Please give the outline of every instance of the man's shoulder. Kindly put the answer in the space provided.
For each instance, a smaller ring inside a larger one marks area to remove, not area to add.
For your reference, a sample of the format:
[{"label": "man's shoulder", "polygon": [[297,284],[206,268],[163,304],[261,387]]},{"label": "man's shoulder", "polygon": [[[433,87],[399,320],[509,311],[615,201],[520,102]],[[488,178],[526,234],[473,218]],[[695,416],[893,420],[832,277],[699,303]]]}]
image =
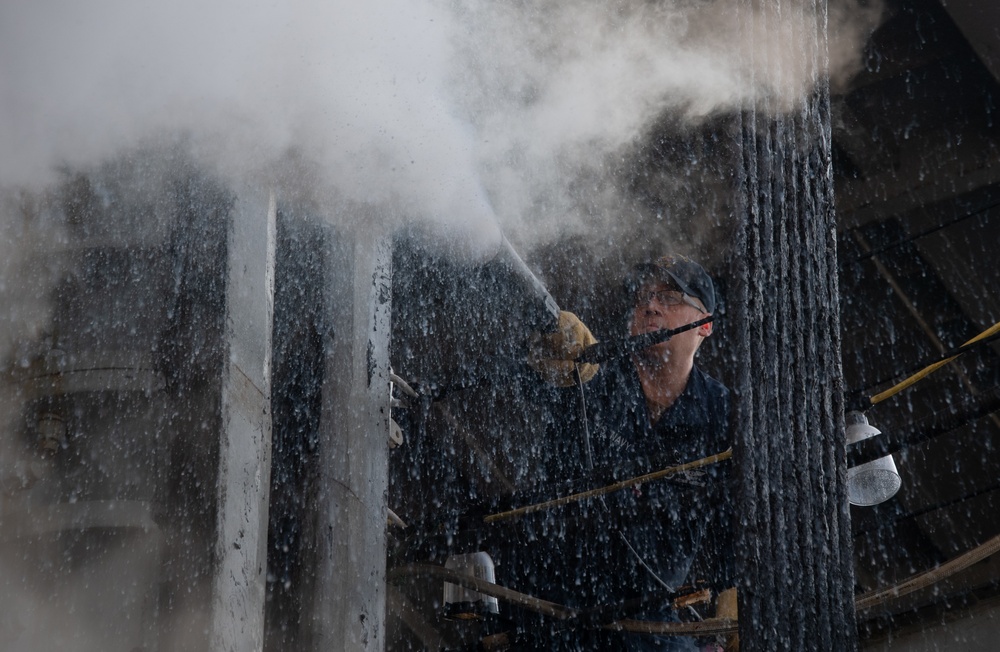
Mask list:
[{"label": "man's shoulder", "polygon": [[689,388],[694,392],[700,395],[712,398],[728,401],[730,390],[724,384],[701,369],[698,365],[694,365],[689,382]]}]

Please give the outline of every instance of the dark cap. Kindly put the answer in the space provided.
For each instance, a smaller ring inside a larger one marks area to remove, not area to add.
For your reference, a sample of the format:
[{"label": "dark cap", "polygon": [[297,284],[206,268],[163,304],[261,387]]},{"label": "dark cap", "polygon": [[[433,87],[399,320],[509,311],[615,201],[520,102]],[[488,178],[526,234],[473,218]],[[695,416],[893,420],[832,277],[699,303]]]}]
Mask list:
[{"label": "dark cap", "polygon": [[705,307],[707,313],[714,313],[716,306],[716,298],[714,285],[712,279],[699,264],[687,257],[675,254],[667,254],[649,263],[636,265],[630,284],[634,289],[638,289],[641,284],[651,279],[676,285],[678,289],[688,295],[699,299]]}]

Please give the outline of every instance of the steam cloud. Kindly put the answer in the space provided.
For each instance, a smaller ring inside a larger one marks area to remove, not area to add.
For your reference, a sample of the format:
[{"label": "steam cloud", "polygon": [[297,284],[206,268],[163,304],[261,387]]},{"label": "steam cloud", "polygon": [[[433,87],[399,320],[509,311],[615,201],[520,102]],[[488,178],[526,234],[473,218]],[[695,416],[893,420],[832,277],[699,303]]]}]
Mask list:
[{"label": "steam cloud", "polygon": [[[814,64],[804,54],[816,36],[815,4],[804,0],[787,4],[780,19],[735,0],[696,2],[663,2],[582,0],[550,3],[479,3],[463,18],[472,28],[462,43],[465,78],[478,80],[461,95],[481,134],[480,161],[506,228],[537,241],[605,225],[621,218],[630,208],[616,189],[607,189],[607,167],[625,148],[641,140],[651,125],[666,114],[690,128],[707,119],[737,109],[751,101],[766,98],[776,113],[789,110],[820,81]],[[844,83],[860,68],[863,43],[882,15],[880,7],[862,8],[850,0],[833,2],[830,11],[830,75],[835,85]],[[603,215],[604,225],[585,220],[580,211],[586,211]]]},{"label": "steam cloud", "polygon": [[[374,206],[390,228],[415,220],[461,253],[474,257],[494,252],[501,228],[521,251],[579,233],[628,233],[646,210],[622,193],[613,169],[664,114],[690,126],[763,96],[776,111],[786,110],[817,82],[817,73],[800,53],[815,35],[815,8],[808,0],[786,3],[781,25],[736,0],[484,2],[433,0],[238,2],[234,0],[139,3],[126,0],[0,2],[0,301],[11,308],[0,319],[0,351],[7,360],[17,341],[36,339],[48,318],[44,289],[59,271],[38,266],[47,251],[58,247],[58,231],[43,193],[28,192],[53,182],[59,168],[92,167],[131,148],[165,142],[232,178],[279,186],[284,195],[318,205],[320,214],[343,215],[351,211],[322,209],[343,201]],[[878,6],[857,7],[858,0],[832,0],[829,13],[830,77],[842,83],[860,65],[861,45],[882,14]],[[683,195],[685,180],[660,171],[662,195]],[[625,246],[626,236],[594,243],[605,248]],[[713,211],[711,201],[700,201],[702,211]]]},{"label": "steam cloud", "polygon": [[[59,271],[38,266],[60,237],[43,194],[24,190],[43,188],[57,178],[57,168],[87,168],[134,147],[166,142],[230,177],[279,186],[284,195],[318,204],[320,214],[351,214],[322,208],[343,200],[377,207],[390,228],[415,219],[471,257],[494,252],[500,227],[521,250],[579,233],[627,232],[645,209],[624,197],[611,168],[664,114],[690,126],[755,98],[768,97],[775,110],[787,109],[818,80],[797,46],[815,37],[814,6],[807,0],[787,3],[780,26],[736,0],[477,2],[466,0],[418,0],[242,2],[235,0],[138,3],[127,0],[0,2],[0,302],[13,308],[0,316],[0,351],[7,360],[17,341],[37,338],[48,316],[44,289]],[[829,22],[830,75],[844,81],[860,64],[861,45],[881,15],[878,7],[861,8],[854,0],[832,0]],[[686,179],[673,180],[666,171],[663,194],[682,194]],[[755,68],[750,52],[768,43],[777,44]],[[621,236],[597,245],[623,247]]]},{"label": "steam cloud", "polygon": [[[817,81],[790,42],[813,38],[812,4],[791,5],[783,20],[782,56],[754,71],[747,43],[776,28],[735,10],[736,0],[672,2],[573,0],[539,3],[448,2],[444,0],[381,0],[365,3],[296,0],[280,3],[211,2],[136,3],[125,0],[43,0],[0,5],[0,184],[36,184],[51,179],[54,165],[87,165],[141,141],[185,135],[198,157],[235,176],[279,177],[274,170],[292,155],[313,170],[310,179],[325,182],[307,191],[321,200],[333,196],[382,207],[384,214],[435,221],[471,243],[496,241],[498,222],[521,241],[573,231],[573,207],[588,193],[572,181],[600,174],[606,157],[639,138],[651,122],[668,111],[691,124],[764,93],[779,111]],[[878,11],[839,11],[831,8],[831,70],[836,79],[857,65],[860,46]],[[619,196],[597,197],[603,211],[613,216]]]}]

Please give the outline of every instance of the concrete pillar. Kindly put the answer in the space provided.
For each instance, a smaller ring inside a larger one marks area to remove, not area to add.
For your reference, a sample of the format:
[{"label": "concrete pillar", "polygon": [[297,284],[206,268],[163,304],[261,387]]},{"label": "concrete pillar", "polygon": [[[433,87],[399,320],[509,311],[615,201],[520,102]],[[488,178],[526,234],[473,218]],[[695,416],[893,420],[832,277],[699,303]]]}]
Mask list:
[{"label": "concrete pillar", "polygon": [[241,651],[262,650],[263,643],[269,484],[271,445],[270,388],[276,229],[276,203],[274,195],[246,189],[239,194],[232,215],[227,243],[226,313],[223,350],[220,447],[217,486],[217,522],[212,596],[211,645],[212,651]]},{"label": "concrete pillar", "polygon": [[389,337],[391,298],[391,244],[383,234],[363,231],[351,233],[338,232],[331,240],[326,282],[326,308],[329,330],[318,452],[313,541],[315,548],[312,595],[307,607],[308,650],[350,652],[384,650],[385,571],[388,471],[389,398]]}]

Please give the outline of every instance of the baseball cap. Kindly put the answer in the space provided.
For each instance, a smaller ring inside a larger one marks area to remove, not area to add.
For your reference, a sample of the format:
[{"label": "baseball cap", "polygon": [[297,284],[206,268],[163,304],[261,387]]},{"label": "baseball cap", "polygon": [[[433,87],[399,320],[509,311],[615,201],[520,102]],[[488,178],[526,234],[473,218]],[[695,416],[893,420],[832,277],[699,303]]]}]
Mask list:
[{"label": "baseball cap", "polygon": [[667,254],[651,262],[635,266],[630,285],[636,289],[644,282],[652,279],[676,285],[678,289],[688,295],[700,299],[708,313],[714,313],[716,306],[716,298],[714,284],[711,278],[704,269],[696,262],[685,256],[674,254]]}]

